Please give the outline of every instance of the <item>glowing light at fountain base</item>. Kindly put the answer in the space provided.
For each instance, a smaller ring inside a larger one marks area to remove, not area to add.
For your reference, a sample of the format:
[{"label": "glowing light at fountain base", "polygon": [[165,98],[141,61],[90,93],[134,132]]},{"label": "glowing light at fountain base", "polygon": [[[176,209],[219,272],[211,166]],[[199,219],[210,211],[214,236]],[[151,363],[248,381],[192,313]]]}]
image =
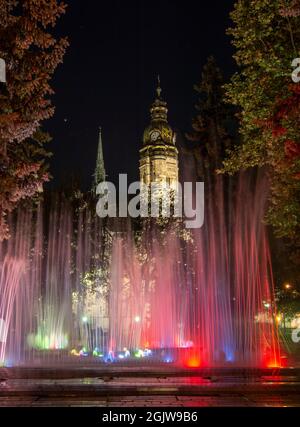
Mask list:
[{"label": "glowing light at fountain base", "polygon": [[61,334],[53,332],[48,333],[40,329],[36,334],[28,334],[27,341],[29,348],[40,350],[60,350],[68,348],[69,342],[67,334]]}]

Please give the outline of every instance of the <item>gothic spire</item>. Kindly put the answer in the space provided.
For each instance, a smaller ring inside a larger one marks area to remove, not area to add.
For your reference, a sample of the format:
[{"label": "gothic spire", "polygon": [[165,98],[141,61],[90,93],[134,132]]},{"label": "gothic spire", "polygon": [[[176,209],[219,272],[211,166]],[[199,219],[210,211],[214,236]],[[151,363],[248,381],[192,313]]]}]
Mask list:
[{"label": "gothic spire", "polygon": [[158,74],[157,79],[158,77],[158,82],[156,83],[158,83],[156,91],[157,93],[158,98],[160,99],[161,97],[161,93],[162,91],[160,81],[160,77]]},{"label": "gothic spire", "polygon": [[98,184],[105,181],[106,175],[104,163],[103,149],[102,138],[102,129],[103,128],[99,127],[99,133],[98,146],[97,159],[95,171],[94,176],[94,184],[95,188],[96,188]]}]

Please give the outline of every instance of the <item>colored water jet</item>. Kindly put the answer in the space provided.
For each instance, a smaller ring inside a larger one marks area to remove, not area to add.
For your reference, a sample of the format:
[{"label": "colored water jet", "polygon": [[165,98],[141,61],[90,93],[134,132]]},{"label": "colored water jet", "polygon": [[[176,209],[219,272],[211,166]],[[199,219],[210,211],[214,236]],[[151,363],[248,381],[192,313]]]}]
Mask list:
[{"label": "colored water jet", "polygon": [[115,231],[114,225],[105,223],[87,207],[80,209],[62,196],[49,201],[47,205],[34,210],[18,211],[11,218],[12,239],[0,245],[0,289],[1,293],[0,314],[1,362],[8,357],[20,363],[33,363],[38,360],[66,363],[66,353],[70,359],[77,356],[87,364],[90,356],[100,362],[113,362],[158,360],[164,363],[176,363],[189,368],[208,366],[280,366],[281,362],[276,317],[271,260],[266,230],[262,222],[267,194],[265,180],[242,175],[233,194],[225,195],[223,177],[216,178],[207,197],[204,228],[187,231],[178,220],[164,225],[141,221],[138,232],[131,221],[127,221],[121,231]]}]

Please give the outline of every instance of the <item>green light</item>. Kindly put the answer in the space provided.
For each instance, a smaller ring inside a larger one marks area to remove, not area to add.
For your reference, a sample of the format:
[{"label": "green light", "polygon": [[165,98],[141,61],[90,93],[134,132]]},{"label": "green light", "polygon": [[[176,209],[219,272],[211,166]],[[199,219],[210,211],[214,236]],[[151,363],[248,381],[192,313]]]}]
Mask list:
[{"label": "green light", "polygon": [[139,349],[140,350],[137,350],[134,354],[134,355],[136,358],[140,358],[144,356],[144,352],[143,351]]}]

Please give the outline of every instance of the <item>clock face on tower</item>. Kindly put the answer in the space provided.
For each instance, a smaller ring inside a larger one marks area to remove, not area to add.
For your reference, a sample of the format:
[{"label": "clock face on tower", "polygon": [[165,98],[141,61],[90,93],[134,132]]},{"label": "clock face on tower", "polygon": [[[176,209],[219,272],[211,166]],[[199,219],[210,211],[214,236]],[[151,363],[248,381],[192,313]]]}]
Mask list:
[{"label": "clock face on tower", "polygon": [[153,131],[150,136],[151,140],[151,141],[155,141],[159,138],[160,134],[160,132],[158,131]]}]

